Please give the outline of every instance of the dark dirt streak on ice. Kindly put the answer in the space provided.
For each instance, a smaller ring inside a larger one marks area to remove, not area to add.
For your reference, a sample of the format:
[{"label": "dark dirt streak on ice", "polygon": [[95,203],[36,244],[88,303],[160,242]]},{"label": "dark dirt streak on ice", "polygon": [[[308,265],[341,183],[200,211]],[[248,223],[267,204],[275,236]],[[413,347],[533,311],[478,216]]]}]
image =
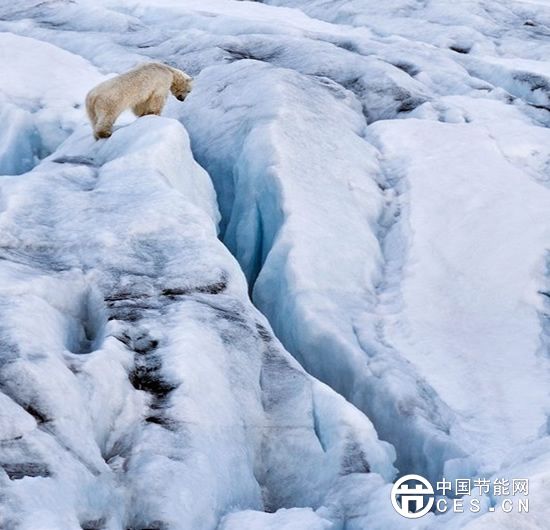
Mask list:
[{"label": "dark dirt streak on ice", "polygon": [[[29,399],[22,397],[19,393],[17,388],[9,385],[1,381],[6,379],[4,377],[0,377],[0,386],[0,390],[22,408],[36,420],[36,428],[49,436],[58,445],[66,452],[70,454],[75,460],[79,462],[94,476],[98,476],[103,472],[94,465],[88,462],[68,445],[59,439],[53,420],[32,397]],[[50,474],[46,465],[39,462],[22,462],[17,464],[11,464],[13,473],[12,474],[18,478],[25,476],[41,476],[46,477]],[[17,346],[11,346],[6,341],[2,341],[2,346],[10,349],[12,353],[7,359],[4,355],[0,367],[0,376],[1,376],[4,366],[11,363],[17,362],[19,355]],[[24,439],[17,437],[11,440],[0,440],[0,447],[7,442],[25,444]],[[1,462],[0,467],[4,467]],[[11,478],[9,470],[8,474]]]},{"label": "dark dirt streak on ice", "polygon": [[[168,430],[177,430],[177,425],[167,412],[170,393],[180,385],[171,381],[163,375],[162,354],[157,351],[162,345],[162,339],[151,335],[146,324],[141,326],[140,321],[160,312],[165,312],[170,304],[199,295],[218,295],[226,291],[228,279],[223,273],[218,281],[211,284],[193,287],[164,287],[156,296],[126,288],[112,293],[105,298],[110,320],[118,320],[126,323],[125,329],[115,337],[134,353],[134,366],[128,375],[130,382],[135,389],[148,392],[152,399],[144,419],[146,423],[156,424]],[[116,455],[110,454],[108,460]]]}]

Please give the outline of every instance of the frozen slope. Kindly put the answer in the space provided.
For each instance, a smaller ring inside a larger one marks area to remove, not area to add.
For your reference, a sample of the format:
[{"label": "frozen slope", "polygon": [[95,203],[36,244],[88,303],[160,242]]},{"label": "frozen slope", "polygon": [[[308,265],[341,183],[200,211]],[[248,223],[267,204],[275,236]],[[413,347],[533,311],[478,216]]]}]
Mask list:
[{"label": "frozen slope", "polygon": [[[194,157],[207,169],[214,184],[221,216],[219,236],[239,261],[255,305],[265,314],[279,339],[307,370],[353,402],[373,423],[379,436],[394,445],[400,474],[411,471],[435,477],[526,476],[533,479],[533,501],[539,508],[547,501],[542,486],[548,478],[549,343],[548,220],[549,183],[550,6],[544,1],[470,0],[463,2],[393,0],[385,3],[356,0],[270,0],[263,3],[232,0],[111,0],[74,2],[25,0],[0,4],[0,30],[4,38],[34,43],[38,50],[53,45],[63,58],[51,71],[83,71],[91,62],[98,77],[122,71],[141,61],[155,59],[186,69],[196,77],[195,89],[186,104],[170,101],[165,114],[181,121],[189,131]],[[309,501],[272,514],[245,511],[226,516],[221,524],[226,529],[330,524],[330,502],[315,514]],[[386,519],[387,486],[369,479],[368,484],[340,491],[332,499],[348,497],[347,491],[365,497],[356,528],[397,528],[397,522]],[[534,507],[530,519],[489,512],[470,524],[466,516],[423,518],[417,525],[496,528],[545,527],[545,511]],[[7,153],[26,152],[32,123],[26,121]],[[71,101],[76,86],[83,94],[84,84],[78,75],[62,89]],[[73,125],[86,122],[81,109],[65,108]],[[0,101],[0,112],[20,112],[26,105]]]},{"label": "frozen slope", "polygon": [[3,528],[36,529],[37,518],[45,528],[211,529],[225,513],[241,509],[318,508],[329,498],[332,507],[324,516],[333,522],[346,518],[347,503],[353,508],[356,499],[335,500],[348,479],[380,484],[393,476],[391,447],[379,441],[369,421],[338,395],[306,374],[273,336],[264,318],[248,303],[244,279],[235,262],[216,237],[217,210],[212,186],[205,172],[192,160],[184,127],[172,120],[150,117],[117,131],[108,142],[94,143],[87,129],[79,129],[57,152],[31,172],[19,177],[4,177],[0,185],[3,202],[0,214],[1,238],[2,333],[0,453]]},{"label": "frozen slope", "polygon": [[[437,124],[412,119],[393,124],[379,122],[370,129],[369,135],[387,158],[392,160],[392,170],[407,184],[408,222],[410,233],[406,261],[401,272],[402,309],[399,320],[386,327],[384,337],[400,351],[407,351],[407,357],[433,385],[439,395],[454,408],[466,429],[460,445],[482,462],[481,471],[495,470],[507,453],[514,453],[518,445],[545,432],[548,401],[548,366],[541,340],[541,323],[536,309],[542,306],[539,291],[544,284],[546,246],[550,236],[550,228],[546,222],[550,198],[549,190],[531,178],[521,165],[509,163],[499,144],[500,129],[493,137],[475,112],[470,124]],[[521,129],[526,125],[520,117],[497,104],[493,110],[506,123]],[[358,326],[365,330],[366,322]]]}]

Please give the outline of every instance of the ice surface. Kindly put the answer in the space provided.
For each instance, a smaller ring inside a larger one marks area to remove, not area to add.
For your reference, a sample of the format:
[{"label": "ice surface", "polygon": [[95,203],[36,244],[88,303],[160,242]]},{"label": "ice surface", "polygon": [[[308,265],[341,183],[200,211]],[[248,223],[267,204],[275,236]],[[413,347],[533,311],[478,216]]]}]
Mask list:
[{"label": "ice surface", "polygon": [[264,318],[248,303],[245,279],[233,258],[216,237],[217,206],[209,176],[192,159],[186,130],[173,119],[150,117],[118,130],[108,142],[94,142],[87,127],[80,128],[51,156],[25,176],[4,177],[0,185],[3,197],[9,197],[0,214],[2,261],[0,265],[2,292],[2,461],[3,519],[8,527],[36,529],[36,518],[45,519],[44,528],[203,528],[213,528],[227,510],[309,506],[317,508],[334,488],[335,478],[378,472],[388,481],[393,475],[391,447],[378,441],[370,422],[342,398],[306,374],[276,340]]},{"label": "ice surface", "polygon": [[[543,1],[487,0],[448,1],[274,0],[251,2],[232,0],[77,0],[0,2],[0,174],[0,216],[1,334],[0,453],[2,466],[0,516],[8,528],[87,528],[353,529],[546,527],[548,447],[549,242],[550,6]],[[394,446],[399,473],[418,472],[433,479],[484,476],[530,477],[533,505],[529,515],[487,511],[498,499],[485,497],[480,514],[429,515],[414,523],[399,517],[389,505],[393,450],[378,437]],[[150,59],[185,69],[195,77],[194,90],[184,105],[170,98],[162,119],[122,117],[112,139],[94,145],[81,104],[87,90],[103,79]]]}]

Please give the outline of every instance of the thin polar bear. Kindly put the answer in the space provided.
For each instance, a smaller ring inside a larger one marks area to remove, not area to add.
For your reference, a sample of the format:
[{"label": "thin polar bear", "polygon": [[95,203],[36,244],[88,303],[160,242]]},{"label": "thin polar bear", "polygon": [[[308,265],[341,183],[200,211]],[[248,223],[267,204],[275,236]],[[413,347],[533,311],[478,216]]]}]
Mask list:
[{"label": "thin polar bear", "polygon": [[178,100],[183,101],[191,90],[192,78],[182,71],[159,63],[147,63],[99,84],[86,95],[86,109],[93,128],[95,139],[111,137],[113,125],[122,112],[130,108],[137,117],[151,114],[160,115],[170,91]]}]

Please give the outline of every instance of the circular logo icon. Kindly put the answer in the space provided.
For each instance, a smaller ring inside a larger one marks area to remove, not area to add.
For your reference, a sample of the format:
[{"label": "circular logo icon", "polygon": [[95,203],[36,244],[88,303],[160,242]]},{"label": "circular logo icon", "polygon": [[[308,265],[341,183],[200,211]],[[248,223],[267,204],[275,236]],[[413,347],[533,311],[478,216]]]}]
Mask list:
[{"label": "circular logo icon", "polygon": [[434,502],[434,489],[428,480],[421,476],[412,474],[401,477],[401,478],[395,482],[391,491],[391,501],[394,508],[399,514],[408,519],[417,519],[427,514],[433,506]]}]

